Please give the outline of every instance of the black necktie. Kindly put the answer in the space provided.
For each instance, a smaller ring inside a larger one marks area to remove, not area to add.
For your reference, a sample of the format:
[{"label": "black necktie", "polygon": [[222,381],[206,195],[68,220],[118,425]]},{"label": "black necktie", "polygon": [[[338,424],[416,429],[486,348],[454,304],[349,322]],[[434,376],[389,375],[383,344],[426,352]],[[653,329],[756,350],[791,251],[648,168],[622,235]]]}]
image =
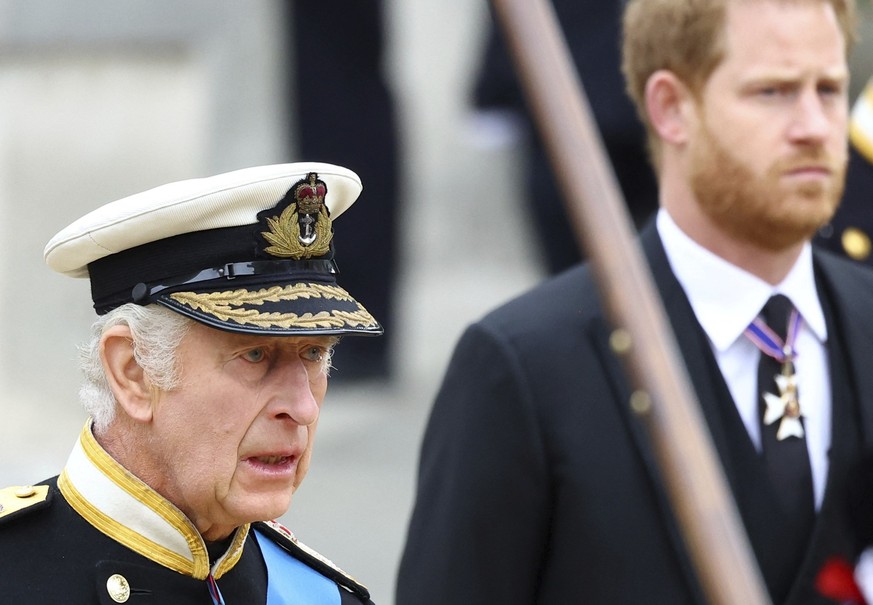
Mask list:
[{"label": "black necktie", "polygon": [[[815,514],[812,478],[805,436],[783,436],[782,440],[777,437],[782,420],[775,420],[766,425],[765,418],[767,406],[765,394],[769,393],[771,400],[782,395],[784,388],[780,388],[776,376],[794,375],[793,365],[790,360],[785,364],[762,352],[758,375],[758,384],[761,426],[763,465],[773,487],[773,493],[780,513],[771,522],[782,525],[781,531],[774,531],[774,535],[789,536],[802,553],[814,522]],[[788,321],[794,306],[784,295],[775,295],[769,299],[761,314],[766,324],[785,342],[788,330]]]}]

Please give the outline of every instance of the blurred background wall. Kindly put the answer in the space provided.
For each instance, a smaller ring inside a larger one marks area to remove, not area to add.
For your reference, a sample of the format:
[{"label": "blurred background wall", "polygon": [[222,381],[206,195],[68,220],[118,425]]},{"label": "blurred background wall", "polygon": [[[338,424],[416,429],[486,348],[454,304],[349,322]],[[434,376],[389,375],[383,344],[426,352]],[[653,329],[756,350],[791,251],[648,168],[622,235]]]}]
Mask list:
[{"label": "blurred background wall", "polygon": [[0,331],[0,405],[2,412],[2,468],[26,448],[24,460],[47,458],[43,472],[56,465],[53,436],[68,435],[70,424],[80,424],[81,414],[75,405],[78,377],[75,346],[85,337],[92,318],[87,281],[65,278],[45,269],[40,250],[52,234],[87,211],[112,200],[165,182],[244,166],[286,160],[288,144],[282,139],[283,109],[276,101],[283,87],[276,3],[257,1],[240,8],[230,2],[184,1],[67,2],[38,0],[34,2],[4,1],[0,4],[0,279],[0,314],[14,317]]},{"label": "blurred background wall", "polygon": [[[85,419],[78,405],[76,346],[86,338],[93,317],[87,282],[53,274],[42,262],[42,248],[54,233],[82,214],[104,203],[167,182],[261,164],[330,157],[299,157],[294,99],[319,81],[296,82],[289,23],[294,20],[294,2],[208,0],[0,0],[0,318],[0,485],[31,483],[58,473]],[[486,4],[472,0],[387,0],[380,18],[384,33],[382,74],[395,106],[399,173],[389,375],[343,381],[341,358],[323,411],[312,470],[284,521],[305,541],[370,586],[377,604],[391,604],[393,580],[413,492],[418,443],[429,406],[455,340],[468,322],[544,277],[544,265],[519,201],[521,155],[516,135],[498,136],[470,128],[468,95],[489,22]],[[365,231],[384,218],[370,211],[366,177],[360,205],[344,228]],[[869,32],[854,58],[855,90],[873,73]],[[375,273],[383,270],[377,257],[365,269]],[[331,35],[330,20],[322,24],[326,45]],[[864,29],[872,31],[869,5]]]}]

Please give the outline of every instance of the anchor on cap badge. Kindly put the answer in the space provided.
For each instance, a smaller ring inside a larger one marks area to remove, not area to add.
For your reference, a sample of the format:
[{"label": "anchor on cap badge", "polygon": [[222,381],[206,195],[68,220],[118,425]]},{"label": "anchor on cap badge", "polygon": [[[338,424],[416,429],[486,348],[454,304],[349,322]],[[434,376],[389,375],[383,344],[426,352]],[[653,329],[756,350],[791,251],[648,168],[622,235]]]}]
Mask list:
[{"label": "anchor on cap badge", "polygon": [[326,185],[315,172],[307,174],[307,178],[296,183],[289,192],[293,191],[293,201],[281,213],[278,217],[267,217],[266,221],[269,231],[262,232],[262,236],[271,245],[265,248],[264,252],[277,257],[298,259],[322,256],[329,252],[332,235],[331,221],[328,209],[324,202],[327,191]]}]

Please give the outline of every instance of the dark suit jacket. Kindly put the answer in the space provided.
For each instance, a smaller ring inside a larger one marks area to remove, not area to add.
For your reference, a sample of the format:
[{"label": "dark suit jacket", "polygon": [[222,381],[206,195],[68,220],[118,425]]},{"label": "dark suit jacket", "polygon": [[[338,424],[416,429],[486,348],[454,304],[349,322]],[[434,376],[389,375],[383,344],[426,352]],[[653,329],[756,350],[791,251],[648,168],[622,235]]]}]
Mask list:
[{"label": "dark suit jacket", "polygon": [[[468,329],[459,342],[434,406],[422,445],[418,493],[399,573],[397,605],[576,603],[663,604],[703,603],[656,467],[653,449],[641,424],[628,410],[629,387],[607,344],[608,331],[589,268],[579,267],[556,277],[492,313]],[[848,368],[860,400],[863,440],[868,446],[873,438],[873,373],[865,368],[873,353],[873,272],[840,259],[816,253],[816,267],[831,294],[836,319],[852,329],[842,329],[852,362]],[[644,248],[706,417],[711,419],[718,398],[705,355],[699,354],[706,341],[682,289],[671,272],[655,229],[651,225],[643,235]],[[827,603],[814,596],[813,577],[830,550],[829,537],[818,531],[788,603]],[[721,457],[726,455],[723,435],[713,435]]]}]

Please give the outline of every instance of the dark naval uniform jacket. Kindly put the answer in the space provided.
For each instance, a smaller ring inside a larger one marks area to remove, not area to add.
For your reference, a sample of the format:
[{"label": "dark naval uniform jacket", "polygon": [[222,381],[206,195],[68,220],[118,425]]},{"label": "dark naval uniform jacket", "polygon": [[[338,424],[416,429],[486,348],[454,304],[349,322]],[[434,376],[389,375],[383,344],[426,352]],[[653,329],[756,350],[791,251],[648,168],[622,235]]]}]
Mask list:
[{"label": "dark naval uniform jacket", "polygon": [[[125,470],[99,446],[87,425],[60,476],[35,486],[0,489],[0,603],[53,605],[62,603],[113,605],[118,603],[167,605],[252,604],[372,605],[367,590],[322,557],[298,542],[288,530],[276,522],[258,523],[237,528],[225,552],[212,561],[200,533],[178,509]],[[210,584],[216,587],[223,601],[211,597]]]},{"label": "dark naval uniform jacket", "polygon": [[[705,602],[671,508],[648,433],[629,407],[631,388],[608,343],[610,333],[589,267],[579,266],[542,284],[470,326],[459,341],[432,410],[422,444],[417,495],[398,576],[396,605],[492,604],[511,605],[585,603],[619,605],[679,605]],[[873,445],[873,271],[820,250],[813,253],[816,283],[828,323],[828,353],[833,386],[832,441],[826,490],[809,543],[791,577],[780,577],[774,565],[796,553],[781,552],[779,538],[770,533],[768,522],[776,512],[774,497],[703,330],[671,268],[653,223],[642,232],[642,243],[679,346],[756,557],[770,586],[782,582],[786,596],[775,604],[826,605],[814,588],[815,575],[829,557],[838,556],[852,562],[861,551],[844,512],[847,470],[863,448]]]},{"label": "dark naval uniform jacket", "polygon": [[873,79],[872,77],[853,106],[850,124],[850,138],[849,161],[843,198],[841,204],[829,225],[822,229],[816,239],[817,243],[826,248],[868,265],[873,265],[873,213],[870,208],[873,203]]}]

